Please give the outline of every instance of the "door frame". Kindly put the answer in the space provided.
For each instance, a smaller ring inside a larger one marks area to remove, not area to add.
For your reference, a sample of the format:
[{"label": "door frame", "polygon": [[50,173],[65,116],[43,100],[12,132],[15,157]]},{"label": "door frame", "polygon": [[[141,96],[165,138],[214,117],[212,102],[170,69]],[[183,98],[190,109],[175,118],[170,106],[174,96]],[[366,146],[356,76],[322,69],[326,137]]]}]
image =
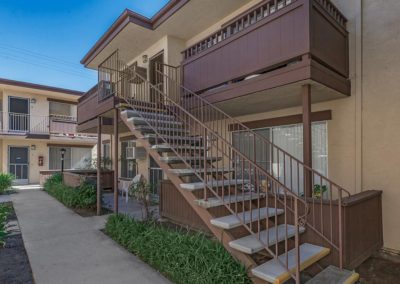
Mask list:
[{"label": "door frame", "polygon": [[[15,131],[17,132],[19,130],[13,130],[9,129],[10,127],[10,113],[11,115],[10,109],[10,105],[11,99],[22,99],[27,101],[27,114],[26,114],[28,119],[27,122],[27,130],[29,133],[30,127],[30,100],[32,99],[28,98],[15,96],[8,96],[8,104],[7,108],[8,116],[8,122],[7,128],[8,126],[9,131]],[[24,132],[26,131],[22,131],[20,132]]]},{"label": "door frame", "polygon": [[[158,52],[149,59],[149,82],[154,85],[157,83],[152,81],[155,80],[156,76],[155,75],[155,69],[153,64],[152,63],[157,57],[162,56],[162,63],[164,63],[165,57],[164,49]],[[150,101],[156,103],[155,95],[150,90]]]},{"label": "door frame", "polygon": [[13,145],[8,145],[8,149],[7,154],[8,154],[7,165],[7,172],[11,173],[10,172],[10,164],[11,152],[11,148],[26,148],[27,150],[27,179],[22,179],[18,180],[16,179],[13,181],[17,184],[29,184],[30,163],[30,148],[29,146]]}]

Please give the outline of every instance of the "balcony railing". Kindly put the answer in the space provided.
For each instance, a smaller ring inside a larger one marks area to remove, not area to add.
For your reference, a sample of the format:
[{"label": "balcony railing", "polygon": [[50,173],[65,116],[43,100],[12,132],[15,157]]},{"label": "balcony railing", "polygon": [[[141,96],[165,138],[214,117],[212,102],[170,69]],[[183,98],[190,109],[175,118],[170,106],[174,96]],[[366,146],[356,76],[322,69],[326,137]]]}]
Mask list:
[{"label": "balcony railing", "polygon": [[61,115],[40,116],[27,114],[4,112],[0,112],[0,133],[4,134],[19,135],[26,135],[30,134],[37,135],[49,135],[60,136],[94,138],[96,136],[87,134],[77,133],[76,129],[77,123],[76,117]]}]

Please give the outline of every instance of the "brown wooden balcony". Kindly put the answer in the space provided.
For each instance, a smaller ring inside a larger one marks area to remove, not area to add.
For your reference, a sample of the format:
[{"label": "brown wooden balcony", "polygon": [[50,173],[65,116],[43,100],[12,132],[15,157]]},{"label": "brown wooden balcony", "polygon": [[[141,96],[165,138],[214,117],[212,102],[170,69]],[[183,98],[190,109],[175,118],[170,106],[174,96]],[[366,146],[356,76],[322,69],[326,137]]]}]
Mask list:
[{"label": "brown wooden balcony", "polygon": [[301,82],[312,83],[320,88],[328,88],[326,100],[350,94],[350,89],[348,60],[348,33],[346,29],[346,19],[334,5],[328,0],[269,0],[261,3],[222,26],[220,30],[182,52],[184,59],[182,64],[184,85],[191,90],[201,94],[212,102],[219,102],[240,97],[245,95],[258,93],[278,87],[285,86]]}]

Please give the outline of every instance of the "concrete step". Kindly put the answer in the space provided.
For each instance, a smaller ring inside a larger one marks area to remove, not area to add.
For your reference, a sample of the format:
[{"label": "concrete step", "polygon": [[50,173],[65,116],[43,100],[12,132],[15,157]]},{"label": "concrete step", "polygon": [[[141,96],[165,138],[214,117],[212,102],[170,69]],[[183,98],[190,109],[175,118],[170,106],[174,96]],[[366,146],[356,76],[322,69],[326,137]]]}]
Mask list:
[{"label": "concrete step", "polygon": [[[223,187],[232,186],[245,184],[249,181],[245,180],[237,179],[234,179],[230,180],[218,180],[208,181],[207,186],[215,188],[216,187],[220,187],[225,186]],[[202,189],[204,188],[204,182],[195,182],[191,183],[183,183],[180,185],[182,189],[189,190],[187,191],[192,191]]]},{"label": "concrete step", "polygon": [[[194,164],[198,164],[203,163],[204,157],[203,159],[202,157],[200,161],[198,157],[190,157],[192,156],[182,157],[183,158],[176,156],[171,156],[167,157],[161,157],[160,160],[166,163],[171,164],[176,164],[183,163],[182,159],[183,160],[187,161],[189,163]],[[212,163],[223,160],[222,159],[222,157],[206,157],[206,161],[210,163]]]},{"label": "concrete step", "polygon": [[190,143],[192,145],[196,144],[200,144],[203,140],[202,137],[194,136],[180,136],[178,135],[174,136],[168,135],[164,135],[163,134],[162,139],[159,135],[158,138],[156,134],[147,134],[143,136],[143,138],[153,142],[159,141],[159,143],[162,143],[163,139],[167,140],[168,141],[182,142],[186,144]]},{"label": "concrete step", "polygon": [[[259,235],[261,240],[258,239],[258,235],[249,235],[239,239],[230,242],[229,246],[237,250],[247,254],[253,254],[262,250],[267,246],[268,247],[285,240],[285,223],[280,225],[271,227],[266,230],[261,231]],[[287,224],[287,237],[290,238],[295,236],[295,226]],[[306,230],[304,227],[300,227],[298,232],[302,233]]]},{"label": "concrete step", "polygon": [[[204,168],[199,168],[195,169],[169,169],[170,172],[174,174],[182,177],[183,176],[190,176],[195,175],[195,173],[202,175],[204,172]],[[208,168],[207,170],[207,174],[209,174],[224,173],[222,174],[228,173],[233,171],[233,169],[223,168],[225,169]]]},{"label": "concrete step", "polygon": [[[181,128],[159,127],[156,127],[158,128],[155,128],[157,132],[164,134],[171,135],[169,134],[183,135],[187,135],[189,131]],[[151,133],[155,133],[155,132],[152,127],[151,127],[147,125],[134,125],[132,124],[134,129],[139,131],[143,133],[144,134]]]},{"label": "concrete step", "polygon": [[[288,272],[286,269],[277,259],[272,259],[265,263],[259,266],[252,269],[252,273],[259,278],[271,283],[283,283],[291,277],[289,271],[293,273],[296,269],[296,251],[297,250],[293,249],[288,252]],[[305,244],[300,245],[300,270],[303,270],[315,263],[330,253],[330,249],[314,245],[307,243],[303,243]],[[286,254],[278,255],[278,259],[285,264],[286,260]],[[324,282],[318,282],[321,283],[326,283]]]},{"label": "concrete step", "polygon": [[224,198],[211,197],[206,200],[202,199],[195,200],[195,203],[200,206],[207,209],[208,208],[217,207],[223,205],[231,204],[232,203],[245,201],[257,199],[258,197],[262,198],[266,196],[263,194],[258,194],[254,193],[250,194],[251,193],[247,193],[245,194],[241,194],[236,196],[234,195],[228,195],[224,196]]},{"label": "concrete step", "polygon": [[215,226],[219,227],[223,229],[232,229],[241,226],[243,222],[247,224],[248,223],[256,221],[275,216],[276,215],[281,215],[284,211],[283,209],[279,209],[263,207],[265,208],[255,209],[248,211],[235,214],[221,217],[213,219],[209,222]]},{"label": "concrete step", "polygon": [[321,283],[336,284],[351,284],[356,283],[359,279],[359,274],[353,271],[351,271],[344,269],[341,270],[340,268],[333,266],[329,266],[323,270],[310,280],[305,283],[310,284],[317,284]]},{"label": "concrete step", "polygon": [[167,120],[176,118],[172,115],[165,114],[161,112],[149,112],[143,111],[129,110],[125,110],[121,112],[121,114],[125,114],[128,118],[135,117],[141,117],[153,119],[157,118],[161,118]]},{"label": "concrete step", "polygon": [[147,118],[137,117],[132,117],[128,119],[128,122],[132,123],[135,125],[148,125],[146,124],[154,125],[165,126],[163,127],[167,126],[177,128],[175,127],[180,127],[184,124],[182,122],[171,120],[160,120]]},{"label": "concrete step", "polygon": [[[204,148],[203,146],[189,145],[178,145],[162,144],[159,144],[151,146],[151,149],[157,150],[159,152],[170,152],[174,151],[172,149],[178,150],[182,150],[186,149],[189,151],[200,151],[204,152]],[[206,151],[208,148],[207,146]]]}]

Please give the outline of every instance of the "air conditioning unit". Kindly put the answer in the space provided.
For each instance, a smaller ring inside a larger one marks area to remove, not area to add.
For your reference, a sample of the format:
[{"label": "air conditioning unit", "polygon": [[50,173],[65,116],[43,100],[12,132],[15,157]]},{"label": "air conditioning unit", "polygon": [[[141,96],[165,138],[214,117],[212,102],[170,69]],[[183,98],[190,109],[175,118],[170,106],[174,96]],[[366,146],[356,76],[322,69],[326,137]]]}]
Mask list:
[{"label": "air conditioning unit", "polygon": [[135,149],[137,148],[133,147],[127,147],[126,150],[126,159],[130,160],[135,159],[136,159],[136,151]]}]

